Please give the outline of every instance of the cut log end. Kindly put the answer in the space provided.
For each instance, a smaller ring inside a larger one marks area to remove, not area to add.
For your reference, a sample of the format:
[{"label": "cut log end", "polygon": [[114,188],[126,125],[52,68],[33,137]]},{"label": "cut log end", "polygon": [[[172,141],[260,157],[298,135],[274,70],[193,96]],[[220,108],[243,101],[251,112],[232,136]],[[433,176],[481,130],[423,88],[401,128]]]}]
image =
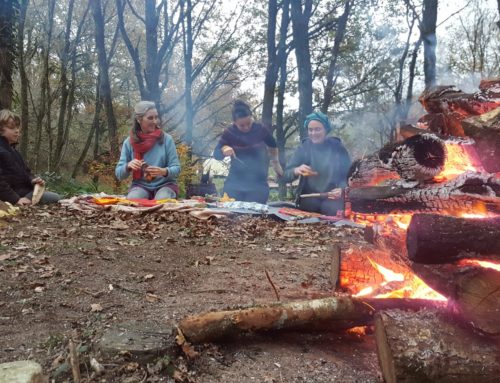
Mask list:
[{"label": "cut log end", "polygon": [[416,313],[399,310],[392,310],[375,314],[375,336],[379,361],[384,379],[387,383],[400,382],[452,382],[456,383],[483,382],[496,382],[500,373],[500,366],[497,361],[498,355],[498,349],[494,342],[473,332],[470,328],[461,326],[442,314],[432,310],[422,310]]}]

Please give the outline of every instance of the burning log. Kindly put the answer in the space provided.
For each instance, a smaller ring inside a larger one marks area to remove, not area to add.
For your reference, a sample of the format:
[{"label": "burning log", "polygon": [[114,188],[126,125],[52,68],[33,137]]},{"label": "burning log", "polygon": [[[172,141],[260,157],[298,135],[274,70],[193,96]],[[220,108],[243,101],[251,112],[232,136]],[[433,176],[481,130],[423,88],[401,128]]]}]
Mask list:
[{"label": "burning log", "polygon": [[384,379],[386,383],[405,382],[492,382],[497,381],[500,375],[499,352],[498,347],[495,343],[476,334],[469,329],[461,327],[442,315],[430,310],[423,310],[417,313],[392,310],[384,312],[380,312],[375,315],[375,332],[378,357]]},{"label": "burning log", "polygon": [[349,183],[351,187],[374,186],[379,184],[383,181],[390,179],[417,180],[420,181],[431,179],[442,171],[445,162],[446,154],[446,149],[443,141],[432,133],[412,136],[400,143],[392,144],[387,145],[377,153],[357,162],[355,162],[350,172]]},{"label": "burning log", "polygon": [[[392,285],[388,285],[387,288],[396,289],[400,288],[401,286],[394,287],[394,284],[403,283],[413,273],[407,265],[392,252],[379,249],[373,246],[352,246],[341,254],[332,252],[332,265],[336,265],[338,287],[352,294],[357,294],[364,289],[375,286],[379,286],[386,281],[380,271],[378,267],[390,268],[394,275],[398,273],[399,279],[391,281]],[[385,291],[379,291],[380,294]]]},{"label": "burning log", "polygon": [[323,331],[344,330],[352,327],[366,325],[373,322],[373,315],[375,311],[396,308],[418,310],[424,307],[442,308],[442,303],[426,300],[396,299],[356,299],[349,297],[333,297],[321,299],[258,306],[228,311],[212,312],[186,317],[180,322],[179,327],[186,339],[192,343],[205,343],[254,332],[285,330]]},{"label": "burning log", "polygon": [[462,121],[462,126],[466,135],[474,139],[476,143],[475,147],[482,164],[487,172],[494,173],[500,171],[500,106],[495,109],[487,113],[481,115],[468,118]]},{"label": "burning log", "polygon": [[472,261],[461,261],[457,264],[429,265],[413,263],[412,270],[433,289],[451,299],[451,303],[466,321],[470,322],[477,328],[488,334],[500,335],[500,271],[488,267],[490,264]]},{"label": "burning log", "polygon": [[349,188],[346,194],[348,200],[351,204],[351,211],[365,213],[390,213],[395,211],[406,212],[411,211],[415,212],[434,211],[468,211],[479,203],[486,212],[500,213],[500,180],[492,175],[472,172],[466,172],[447,182],[432,184],[422,184],[415,187],[406,189],[398,185],[382,187],[362,188]]},{"label": "burning log", "polygon": [[429,114],[420,119],[419,123],[428,127],[431,131],[445,135],[460,136],[465,135],[461,122],[466,118],[483,114],[499,106],[498,102],[493,99],[488,99],[490,92],[485,93],[481,92],[473,94],[466,94],[454,86],[438,86],[425,90],[418,99]]},{"label": "burning log", "polygon": [[461,218],[431,214],[416,214],[412,217],[407,234],[407,248],[409,257],[413,262],[430,264],[451,263],[463,258],[477,257],[477,254],[484,255],[488,258],[500,260],[500,217],[492,218]]}]

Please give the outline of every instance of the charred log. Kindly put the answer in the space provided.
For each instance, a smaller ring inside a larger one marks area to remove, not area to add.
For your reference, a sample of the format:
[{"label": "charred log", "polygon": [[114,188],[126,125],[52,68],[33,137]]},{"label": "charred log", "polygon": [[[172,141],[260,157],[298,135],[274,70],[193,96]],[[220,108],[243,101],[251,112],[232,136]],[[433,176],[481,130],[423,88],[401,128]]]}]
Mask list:
[{"label": "charred log", "polygon": [[375,318],[375,333],[378,357],[384,379],[386,383],[405,382],[461,382],[465,383],[474,382],[497,382],[500,371],[498,346],[492,341],[477,335],[469,328],[462,327],[441,314],[430,310],[423,310],[417,313],[404,312],[400,309],[376,313]]},{"label": "charred log", "polygon": [[408,256],[413,262],[430,264],[451,263],[463,258],[476,258],[479,254],[491,259],[496,259],[500,262],[500,218],[460,218],[442,215],[426,214],[416,214],[412,217],[407,234],[407,244]]},{"label": "charred log", "polygon": [[431,179],[442,171],[446,157],[446,150],[444,142],[438,137],[433,134],[421,134],[412,136],[400,143],[392,144],[387,145],[378,152],[354,163],[351,169],[349,177],[349,185],[353,187],[374,186],[382,184],[384,181],[393,179],[416,180],[422,181]]},{"label": "charred log", "polygon": [[452,305],[463,318],[485,333],[495,335],[500,335],[500,272],[488,267],[484,267],[475,261],[462,261],[457,264],[429,265],[413,263],[412,268],[423,281],[433,289],[449,298]]},{"label": "charred log", "polygon": [[487,172],[495,173],[500,171],[500,105],[499,107],[487,113],[477,116],[468,118],[463,120],[462,123],[463,128],[466,135],[474,139],[475,143],[475,147],[482,164]]}]

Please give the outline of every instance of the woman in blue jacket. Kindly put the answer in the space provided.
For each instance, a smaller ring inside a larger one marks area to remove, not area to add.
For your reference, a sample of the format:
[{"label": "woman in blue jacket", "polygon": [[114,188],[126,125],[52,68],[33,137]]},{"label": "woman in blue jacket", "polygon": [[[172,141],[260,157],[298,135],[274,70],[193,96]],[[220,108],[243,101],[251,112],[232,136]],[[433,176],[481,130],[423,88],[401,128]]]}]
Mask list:
[{"label": "woman in blue jacket", "polygon": [[127,195],[127,199],[154,199],[159,200],[163,199],[176,198],[179,190],[176,181],[180,171],[180,164],[177,154],[175,144],[171,136],[162,131],[159,127],[159,117],[154,103],[149,101],[140,101],[134,107],[134,120],[130,135],[123,143],[120,159],[115,170],[116,177],[120,180],[124,180],[132,174],[133,179]]}]

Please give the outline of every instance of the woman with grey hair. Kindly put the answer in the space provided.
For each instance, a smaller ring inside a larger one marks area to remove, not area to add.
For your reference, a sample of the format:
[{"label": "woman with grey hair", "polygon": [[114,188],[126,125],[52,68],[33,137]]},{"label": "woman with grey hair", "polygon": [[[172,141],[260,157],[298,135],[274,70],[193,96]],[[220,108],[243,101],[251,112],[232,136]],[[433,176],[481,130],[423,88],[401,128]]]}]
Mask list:
[{"label": "woman with grey hair", "polygon": [[175,144],[171,136],[162,131],[159,126],[159,118],[155,103],[148,101],[140,101],[134,107],[134,120],[130,135],[123,143],[120,159],[115,170],[116,177],[120,180],[124,180],[132,174],[133,179],[127,195],[127,199],[152,199],[159,200],[176,198],[178,194],[178,187],[175,181],[180,172],[180,164],[177,154]]}]

